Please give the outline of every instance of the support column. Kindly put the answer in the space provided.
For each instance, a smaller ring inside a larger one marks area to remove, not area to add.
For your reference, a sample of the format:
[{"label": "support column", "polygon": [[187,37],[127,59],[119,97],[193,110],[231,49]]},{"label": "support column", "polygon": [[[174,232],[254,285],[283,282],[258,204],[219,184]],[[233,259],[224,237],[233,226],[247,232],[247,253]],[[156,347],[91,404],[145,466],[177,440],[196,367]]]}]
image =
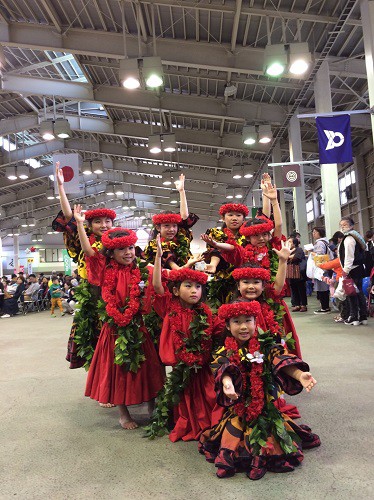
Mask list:
[{"label": "support column", "polygon": [[2,240],[0,236],[0,276],[3,276],[4,275],[3,270],[3,263],[2,246]]},{"label": "support column", "polygon": [[370,221],[368,205],[368,201],[366,185],[366,176],[365,165],[364,160],[362,155],[358,155],[354,158],[355,176],[356,180],[357,200],[357,206],[358,220],[359,226],[358,230],[360,234],[364,234],[367,230],[371,229],[370,225]]},{"label": "support column", "polygon": [[14,256],[14,268],[17,273],[19,270],[19,236],[13,236],[13,240]]},{"label": "support column", "polygon": [[[325,226],[327,238],[330,238],[339,228],[339,222],[341,218],[341,211],[338,178],[338,171],[337,164],[325,164],[321,166],[321,173],[322,189],[324,198],[325,216]],[[327,61],[324,61],[316,76],[314,85],[316,109],[316,113],[328,113],[332,111],[332,105],[330,83],[329,69]]]},{"label": "support column", "polygon": [[[369,99],[369,104],[371,108],[374,106],[374,2],[370,0],[361,0],[360,7],[363,33],[365,56],[366,69],[367,75]],[[373,142],[374,144],[374,115],[371,113],[371,119]]]},{"label": "support column", "polygon": [[[305,188],[304,173],[303,165],[300,165],[301,186],[299,187],[293,188],[293,199],[296,230],[300,233],[302,245],[307,244],[309,241],[307,221]],[[289,126],[289,138],[290,160],[293,162],[302,161],[302,151],[301,138],[300,123],[296,112],[294,116],[291,118]]]},{"label": "support column", "polygon": [[[286,210],[285,198],[283,189],[279,189],[279,199],[282,218],[282,231],[285,236],[288,237],[289,233],[288,223],[287,219]],[[274,182],[278,188],[282,187],[283,188],[282,167],[273,167],[273,174]],[[272,157],[272,163],[279,163],[282,161],[280,144],[281,143],[277,142],[273,150]]]}]

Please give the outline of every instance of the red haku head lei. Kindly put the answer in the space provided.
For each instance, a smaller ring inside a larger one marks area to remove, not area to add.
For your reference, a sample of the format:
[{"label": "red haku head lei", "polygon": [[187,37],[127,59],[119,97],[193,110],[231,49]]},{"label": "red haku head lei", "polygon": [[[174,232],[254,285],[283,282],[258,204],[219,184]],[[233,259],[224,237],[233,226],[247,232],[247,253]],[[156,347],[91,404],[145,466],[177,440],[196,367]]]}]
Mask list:
[{"label": "red haku head lei", "polygon": [[187,268],[183,268],[178,270],[173,270],[169,273],[168,277],[169,281],[174,282],[193,281],[205,286],[208,277],[205,273]]},{"label": "red haku head lei", "polygon": [[101,217],[109,218],[113,221],[116,217],[116,213],[114,210],[102,208],[100,209],[95,209],[89,210],[85,212],[85,219],[87,220],[91,220],[97,218],[103,218]]},{"label": "red haku head lei", "polygon": [[[105,232],[102,237],[102,243],[104,247],[108,249],[123,248],[128,247],[134,245],[137,241],[137,236],[135,232],[130,229],[123,228],[119,227],[116,227]],[[115,235],[118,233],[118,236]]]},{"label": "red haku head lei", "polygon": [[269,232],[274,228],[274,224],[271,220],[264,216],[259,216],[254,219],[251,219],[247,221],[240,227],[239,232],[246,237],[253,236],[251,235],[256,235]]},{"label": "red haku head lei", "polygon": [[160,213],[162,214],[157,214],[152,217],[152,220],[154,225],[163,224],[179,224],[182,222],[182,218],[179,214],[171,213]]},{"label": "red haku head lei", "polygon": [[242,204],[226,203],[220,207],[219,212],[222,217],[227,213],[232,212],[236,212],[241,213],[245,217],[247,216],[249,212],[248,208],[244,205]]},{"label": "red haku head lei", "polygon": [[257,317],[261,312],[261,307],[258,301],[238,301],[230,304],[224,304],[219,307],[218,311],[218,315],[220,319],[224,320],[228,320],[233,317],[236,317],[241,315],[252,316]]},{"label": "red haku head lei", "polygon": [[270,281],[270,271],[266,269],[260,267],[256,268],[250,267],[243,267],[241,268],[233,269],[232,276],[236,282],[242,279],[260,279],[264,281]]}]

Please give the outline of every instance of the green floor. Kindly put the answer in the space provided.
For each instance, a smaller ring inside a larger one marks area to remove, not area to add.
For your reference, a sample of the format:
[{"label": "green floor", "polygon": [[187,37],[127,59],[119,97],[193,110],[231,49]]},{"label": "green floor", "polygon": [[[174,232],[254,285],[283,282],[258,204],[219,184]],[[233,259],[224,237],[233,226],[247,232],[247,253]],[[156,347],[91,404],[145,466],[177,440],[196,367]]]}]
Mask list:
[{"label": "green floor", "polygon": [[[142,438],[142,430],[124,431],[117,425],[117,409],[102,409],[94,402],[84,398],[85,371],[70,370],[64,358],[71,317],[53,318],[46,312],[0,320],[1,431],[0,436],[0,498],[45,499],[201,499],[361,499],[374,498],[373,460],[374,384],[374,319],[370,320],[368,326],[352,327],[333,323],[331,315],[317,316],[310,312],[294,314],[304,356],[318,382],[317,388],[310,394],[305,393],[291,399],[297,404],[305,422],[321,437],[322,445],[319,449],[306,451],[303,465],[291,474],[269,474],[259,481],[253,483],[241,473],[230,479],[219,480],[215,475],[215,468],[197,453],[196,443],[171,443],[166,437],[152,442]],[[141,417],[142,408],[135,408],[134,413]]]}]

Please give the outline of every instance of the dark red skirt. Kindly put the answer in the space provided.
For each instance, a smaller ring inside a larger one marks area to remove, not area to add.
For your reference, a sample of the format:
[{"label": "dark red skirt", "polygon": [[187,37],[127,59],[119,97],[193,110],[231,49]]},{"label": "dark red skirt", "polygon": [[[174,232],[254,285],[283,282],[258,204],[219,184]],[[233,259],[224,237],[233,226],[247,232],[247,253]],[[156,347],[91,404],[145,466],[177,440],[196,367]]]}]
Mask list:
[{"label": "dark red skirt", "polygon": [[213,426],[222,418],[224,410],[225,409],[216,405],[216,394],[214,388],[214,378],[208,365],[204,366],[195,373],[192,371],[189,383],[181,396],[179,404],[174,409],[174,418],[175,426],[169,436],[171,441],[175,442],[181,439],[184,441],[194,440],[198,440],[201,434],[204,430]]},{"label": "dark red skirt", "polygon": [[117,336],[114,329],[105,323],[102,328],[92,361],[88,374],[85,395],[102,403],[111,403],[115,405],[125,404],[126,406],[140,404],[151,400],[156,397],[158,391],[162,388],[164,381],[164,377],[162,368],[153,344],[147,331],[144,327],[142,329],[144,336],[143,350],[146,358],[136,373],[125,370],[125,368],[114,363],[114,353],[115,343]]}]

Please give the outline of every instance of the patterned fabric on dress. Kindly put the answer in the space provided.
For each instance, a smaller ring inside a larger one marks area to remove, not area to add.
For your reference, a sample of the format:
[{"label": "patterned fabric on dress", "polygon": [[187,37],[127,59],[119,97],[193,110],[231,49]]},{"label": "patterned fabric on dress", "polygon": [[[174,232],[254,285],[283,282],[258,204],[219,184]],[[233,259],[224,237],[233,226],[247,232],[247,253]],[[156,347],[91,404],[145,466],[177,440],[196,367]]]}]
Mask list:
[{"label": "patterned fabric on dress", "polygon": [[[275,408],[272,404],[268,405],[273,399],[273,394],[264,394],[265,402],[264,408],[258,418],[248,423],[236,413],[235,405],[223,392],[222,377],[227,374],[231,376],[235,390],[239,397],[239,402],[250,395],[250,373],[252,365],[245,357],[247,351],[243,347],[239,371],[239,366],[231,364],[226,349],[222,347],[216,351],[211,368],[215,375],[217,400],[226,410],[221,421],[215,426],[203,432],[199,442],[199,452],[205,455],[207,461],[214,463],[217,469],[216,473],[218,477],[228,477],[233,475],[237,472],[245,472],[249,478],[253,480],[260,479],[267,471],[278,472],[290,472],[303,461],[303,449],[315,447],[320,445],[319,437],[306,426],[299,426],[290,418]],[[283,346],[276,343],[271,349],[267,360],[267,367],[270,367],[273,385],[279,390],[283,390],[291,395],[298,394],[302,389],[302,384],[283,372],[283,367],[294,366],[304,371],[309,369],[308,365],[295,356],[289,355]],[[276,435],[273,428],[273,414],[276,418],[279,426],[279,417],[286,432],[293,436],[293,452],[284,452]],[[257,453],[251,440],[252,431],[258,423],[261,418],[261,427],[266,429],[266,446],[262,444]],[[243,377],[242,372],[246,375],[246,391],[243,395]]]}]

